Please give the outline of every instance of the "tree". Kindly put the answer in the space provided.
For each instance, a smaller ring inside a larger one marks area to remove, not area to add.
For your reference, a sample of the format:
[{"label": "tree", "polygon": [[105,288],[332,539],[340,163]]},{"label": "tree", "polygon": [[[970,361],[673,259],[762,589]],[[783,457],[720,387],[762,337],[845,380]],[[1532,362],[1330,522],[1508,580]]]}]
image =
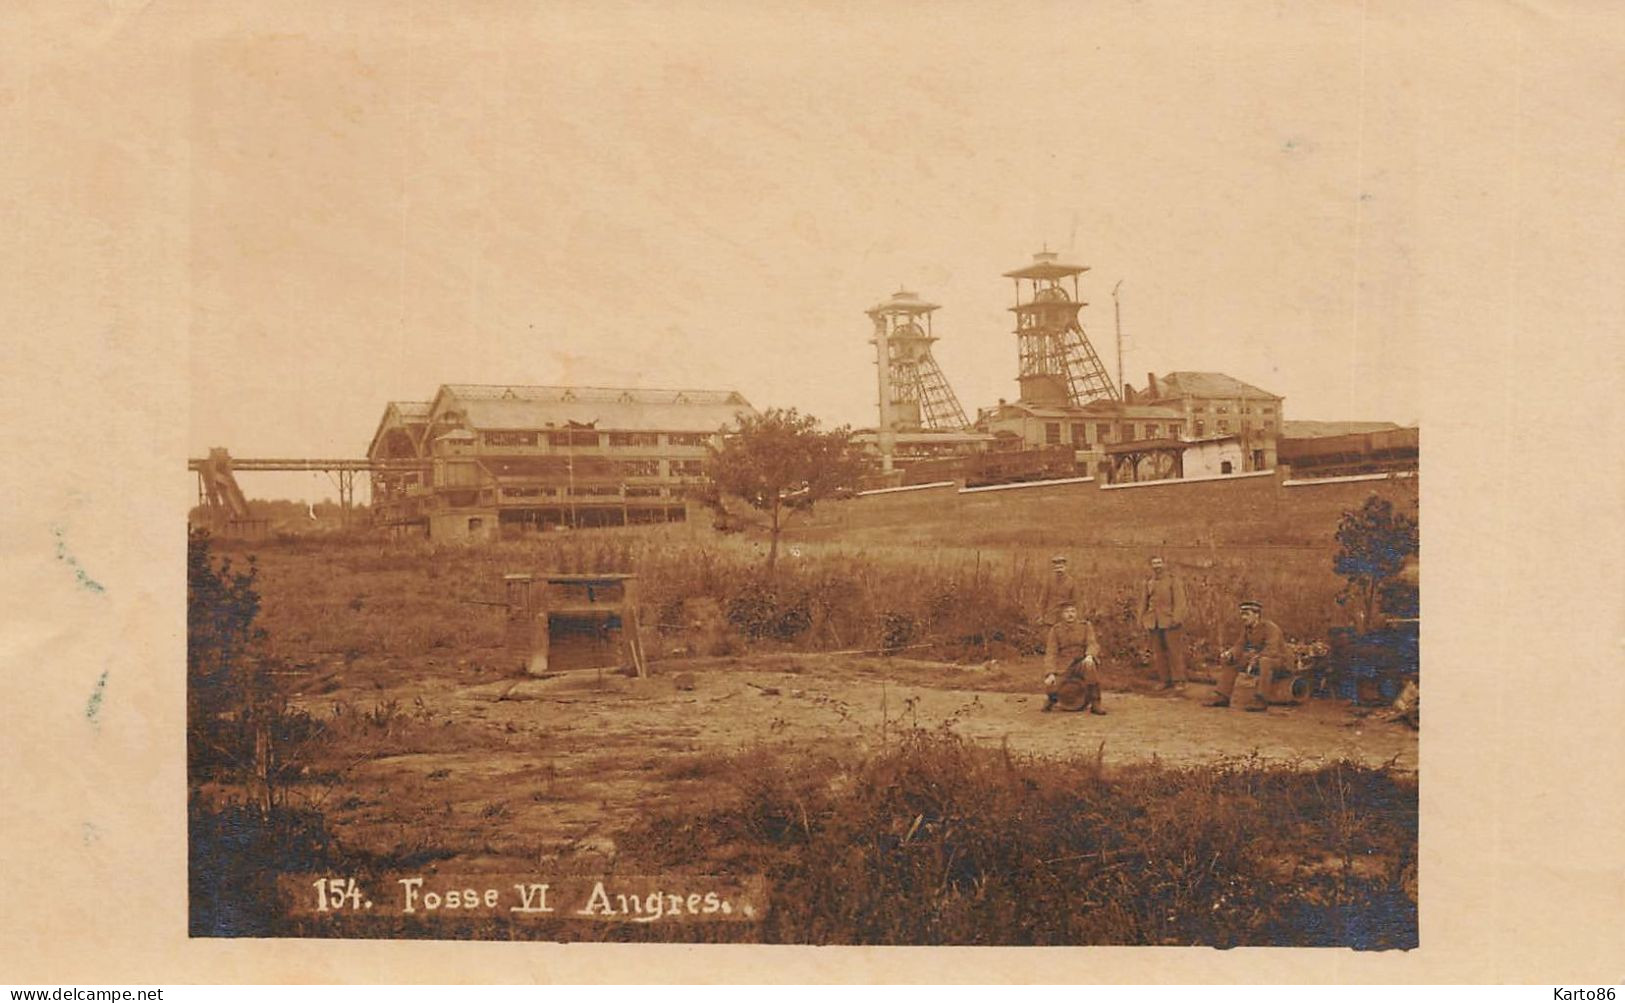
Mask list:
[{"label": "tree", "polygon": [[859,448],[851,440],[851,431],[846,425],[829,431],[821,431],[818,419],[791,409],[770,409],[764,415],[743,417],[737,430],[725,436],[721,448],[711,448],[710,471],[713,491],[708,501],[721,514],[727,516],[726,499],[739,499],[763,516],[771,534],[768,568],[774,568],[783,526],[794,513],[810,511],[817,502],[854,488],[867,465]]},{"label": "tree", "polygon": [[1339,602],[1356,601],[1362,614],[1362,628],[1370,628],[1380,607],[1391,613],[1411,613],[1415,602],[1415,588],[1401,577],[1408,558],[1419,553],[1418,522],[1414,517],[1396,510],[1392,502],[1373,493],[1359,509],[1345,512],[1334,537],[1340,548],[1334,559],[1334,571],[1348,580]]},{"label": "tree", "polygon": [[188,765],[194,779],[218,769],[243,777],[267,818],[278,801],[278,793],[300,770],[299,758],[322,729],[308,713],[291,708],[286,694],[275,685],[274,673],[283,663],[268,656],[262,647],[267,633],[255,625],[262,603],[257,589],[258,569],[250,556],[246,573],[236,570],[229,556],[215,561],[208,532],[194,529],[188,536],[187,628]]}]

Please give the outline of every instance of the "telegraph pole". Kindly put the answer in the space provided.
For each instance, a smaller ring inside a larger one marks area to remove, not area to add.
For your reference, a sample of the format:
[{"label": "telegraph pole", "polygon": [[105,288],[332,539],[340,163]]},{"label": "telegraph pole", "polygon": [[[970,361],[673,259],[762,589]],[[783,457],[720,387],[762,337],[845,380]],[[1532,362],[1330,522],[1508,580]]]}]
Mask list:
[{"label": "telegraph pole", "polygon": [[1114,316],[1116,332],[1116,342],[1117,382],[1120,393],[1123,386],[1123,357],[1120,307],[1118,292],[1123,280],[1119,279],[1112,289],[1114,305]]}]

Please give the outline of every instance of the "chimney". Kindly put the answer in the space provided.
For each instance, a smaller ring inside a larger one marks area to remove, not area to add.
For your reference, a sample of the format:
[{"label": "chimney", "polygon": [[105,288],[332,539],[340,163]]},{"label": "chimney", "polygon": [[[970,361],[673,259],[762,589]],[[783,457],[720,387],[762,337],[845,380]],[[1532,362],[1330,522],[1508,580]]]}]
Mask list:
[{"label": "chimney", "polygon": [[1147,372],[1147,398],[1153,400],[1157,399],[1159,396],[1156,378],[1153,372]]}]

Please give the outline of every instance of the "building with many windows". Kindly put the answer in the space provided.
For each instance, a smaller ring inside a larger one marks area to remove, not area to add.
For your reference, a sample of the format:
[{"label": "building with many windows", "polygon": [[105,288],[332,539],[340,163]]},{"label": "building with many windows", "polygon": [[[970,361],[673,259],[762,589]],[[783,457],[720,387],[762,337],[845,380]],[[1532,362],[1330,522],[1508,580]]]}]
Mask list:
[{"label": "building with many windows", "polygon": [[1273,470],[1277,461],[1277,448],[1284,422],[1283,398],[1224,374],[1207,372],[1173,372],[1160,377],[1147,373],[1147,386],[1132,396],[1136,403],[1171,409],[1177,414],[1187,440],[1200,440],[1233,435],[1241,443],[1245,470]]},{"label": "building with many windows", "polygon": [[722,430],[755,410],[738,392],[537,386],[454,385],[442,385],[430,402],[390,402],[368,449],[369,459],[421,459],[419,469],[375,471],[372,482],[374,521],[402,532],[423,533],[438,539],[482,538],[533,530],[685,520],[687,495],[704,479],[708,445],[719,444]]}]

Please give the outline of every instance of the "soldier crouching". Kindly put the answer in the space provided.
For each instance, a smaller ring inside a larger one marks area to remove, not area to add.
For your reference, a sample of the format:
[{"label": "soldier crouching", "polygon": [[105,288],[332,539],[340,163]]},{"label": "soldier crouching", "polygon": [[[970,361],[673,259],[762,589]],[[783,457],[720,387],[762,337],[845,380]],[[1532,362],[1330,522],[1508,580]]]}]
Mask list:
[{"label": "soldier crouching", "polygon": [[1092,624],[1079,620],[1076,603],[1064,602],[1060,609],[1060,620],[1049,630],[1045,650],[1045,679],[1047,698],[1042,710],[1048,712],[1058,705],[1064,710],[1089,710],[1092,714],[1103,715],[1107,713],[1101,706],[1101,685],[1097,665],[1100,654],[1100,645]]}]

